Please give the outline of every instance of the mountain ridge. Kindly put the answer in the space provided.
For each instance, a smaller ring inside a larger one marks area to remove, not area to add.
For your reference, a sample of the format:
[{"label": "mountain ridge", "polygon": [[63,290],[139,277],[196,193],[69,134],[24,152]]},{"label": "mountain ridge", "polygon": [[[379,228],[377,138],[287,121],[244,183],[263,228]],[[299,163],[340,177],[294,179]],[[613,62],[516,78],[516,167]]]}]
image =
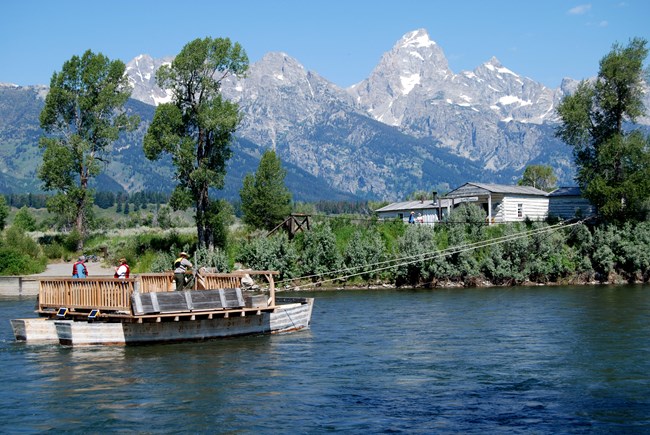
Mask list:
[{"label": "mountain ridge", "polygon": [[[240,104],[243,119],[236,133],[235,156],[228,170],[239,175],[229,178],[233,186],[226,188],[234,196],[245,172],[253,172],[263,151],[272,148],[290,169],[288,177],[320,185],[310,198],[326,197],[399,200],[416,191],[429,190],[445,191],[467,181],[515,183],[527,164],[547,164],[553,167],[562,185],[572,185],[575,170],[570,149],[553,135],[558,122],[555,108],[563,96],[573,91],[579,82],[566,78],[558,89],[551,89],[511,70],[492,57],[471,71],[451,72],[443,50],[423,28],[405,34],[385,53],[367,78],[347,88],[338,87],[284,52],[270,52],[251,65],[245,79],[229,77],[222,83],[223,96]],[[121,137],[113,150],[114,162],[107,167],[107,174],[126,190],[147,188],[149,184],[159,187],[173,184],[168,162],[145,162],[142,151],[142,138],[157,104],[169,101],[171,95],[155,85],[155,72],[160,66],[173,61],[172,57],[156,59],[143,53],[126,64],[133,100],[130,109],[144,113],[139,131]],[[0,125],[0,144],[21,146],[32,159],[36,154],[33,142],[36,129],[33,124],[23,129],[31,134],[18,139]],[[0,112],[3,98],[22,89],[3,84],[0,88]],[[42,96],[44,87],[23,92]],[[11,174],[14,169],[0,166],[3,174]],[[33,172],[18,175],[33,178]]]}]

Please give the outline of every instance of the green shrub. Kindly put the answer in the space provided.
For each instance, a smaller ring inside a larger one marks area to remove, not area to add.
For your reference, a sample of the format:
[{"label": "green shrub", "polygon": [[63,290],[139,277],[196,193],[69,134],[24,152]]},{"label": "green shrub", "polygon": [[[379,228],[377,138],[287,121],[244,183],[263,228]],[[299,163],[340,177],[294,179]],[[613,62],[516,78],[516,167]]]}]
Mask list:
[{"label": "green shrub", "polygon": [[278,271],[280,280],[292,279],[296,274],[296,267],[298,255],[293,244],[289,242],[287,235],[283,233],[279,233],[269,237],[260,236],[254,238],[243,244],[237,257],[237,261],[241,262],[246,268],[257,270],[271,270]]},{"label": "green shrub", "polygon": [[32,214],[27,207],[28,206],[24,206],[18,210],[14,218],[13,225],[20,228],[25,231],[35,231],[37,227],[36,221]]},{"label": "green shrub", "polygon": [[43,252],[47,258],[52,260],[57,259],[62,259],[64,256],[64,247],[57,243],[52,243],[54,244],[42,245]]},{"label": "green shrub", "polygon": [[424,281],[430,281],[432,277],[432,272],[438,268],[433,264],[438,263],[433,257],[437,250],[435,239],[435,231],[433,226],[425,225],[409,225],[402,237],[398,238],[395,253],[395,259],[400,265],[396,267],[394,274],[395,282],[397,286],[407,285],[417,285]]},{"label": "green shrub", "polygon": [[592,263],[595,271],[599,274],[598,279],[605,282],[608,278],[610,273],[615,271],[616,259],[616,255],[614,251],[617,240],[619,236],[614,226],[606,226],[604,227],[596,228],[593,236],[594,246],[594,250],[592,254]]},{"label": "green shrub", "polygon": [[68,234],[64,239],[64,245],[65,249],[71,252],[75,252],[76,251],[80,241],[82,239],[82,235],[75,229]]},{"label": "green shrub", "polygon": [[150,271],[154,273],[159,273],[168,271],[173,270],[173,264],[177,256],[169,252],[156,252],[153,259],[150,264]]},{"label": "green shrub", "polygon": [[300,274],[303,276],[311,276],[314,282],[318,281],[318,277],[334,277],[339,274],[342,264],[342,257],[337,247],[336,238],[330,227],[327,223],[316,225],[312,230],[304,233],[302,238],[296,238],[301,242],[300,251]]},{"label": "green shrub", "polygon": [[374,226],[372,228],[379,233],[385,247],[385,252],[393,252],[396,248],[397,240],[403,235],[406,230],[407,226],[400,218],[391,220],[379,222]]},{"label": "green shrub", "polygon": [[378,277],[378,272],[374,271],[385,258],[385,249],[384,244],[379,234],[375,231],[357,229],[352,236],[345,249],[343,259],[345,265],[349,270],[349,274],[359,275],[365,280]]},{"label": "green shrub", "polygon": [[197,249],[194,255],[195,268],[205,267],[218,272],[225,273],[231,270],[226,254],[222,249],[216,248],[211,251],[204,247],[202,247]]},{"label": "green shrub", "polygon": [[42,253],[39,245],[30,237],[26,234],[24,230],[18,227],[12,226],[7,229],[4,236],[5,246],[10,247],[18,252],[23,253],[33,258],[41,257]]},{"label": "green shrub", "polygon": [[0,274],[5,275],[23,275],[41,271],[33,267],[32,261],[31,257],[22,253],[15,249],[4,246],[0,248]]},{"label": "green shrub", "polygon": [[13,226],[5,231],[4,238],[0,247],[0,274],[5,275],[24,275],[42,272],[45,268],[47,263],[47,259],[42,253],[39,245],[20,228]]}]

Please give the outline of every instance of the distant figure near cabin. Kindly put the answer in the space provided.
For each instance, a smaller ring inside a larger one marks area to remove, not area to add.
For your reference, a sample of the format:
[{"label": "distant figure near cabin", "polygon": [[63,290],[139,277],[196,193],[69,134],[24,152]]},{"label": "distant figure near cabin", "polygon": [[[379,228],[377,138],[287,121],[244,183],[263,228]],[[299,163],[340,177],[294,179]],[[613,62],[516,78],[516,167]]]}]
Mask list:
[{"label": "distant figure near cabin", "polygon": [[125,279],[125,278],[129,278],[130,274],[130,269],[125,258],[121,258],[119,261],[120,265],[119,266],[115,268],[115,271],[114,278]]},{"label": "distant figure near cabin", "polygon": [[415,222],[415,213],[412,211],[411,211],[408,222],[410,223],[408,224],[414,224]]},{"label": "distant figure near cabin", "polygon": [[424,219],[421,213],[418,213],[418,215],[416,219],[416,222],[420,224],[424,223]]},{"label": "distant figure near cabin", "polygon": [[73,264],[72,275],[73,278],[85,278],[88,276],[88,272],[85,263],[86,259],[83,255],[78,258],[78,261]]},{"label": "distant figure near cabin", "polygon": [[192,282],[192,276],[188,279],[186,274],[187,270],[193,267],[192,263],[187,259],[190,256],[185,252],[181,252],[178,259],[175,260],[174,265],[174,278],[176,286],[176,290],[178,291],[182,290]]}]

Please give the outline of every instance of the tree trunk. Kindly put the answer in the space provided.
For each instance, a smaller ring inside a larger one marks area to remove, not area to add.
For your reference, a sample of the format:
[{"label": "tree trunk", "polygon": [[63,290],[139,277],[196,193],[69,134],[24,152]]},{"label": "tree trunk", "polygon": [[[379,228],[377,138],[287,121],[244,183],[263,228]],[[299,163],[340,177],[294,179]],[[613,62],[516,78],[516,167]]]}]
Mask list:
[{"label": "tree trunk", "polygon": [[87,198],[87,178],[82,177],[81,182],[82,193],[79,198],[77,204],[75,223],[75,228],[79,235],[79,238],[77,244],[77,250],[82,251],[84,247],[85,232],[84,217],[85,209]]},{"label": "tree trunk", "polygon": [[199,191],[196,212],[196,219],[198,242],[199,246],[204,247],[210,250],[214,248],[212,229],[210,226],[209,212],[210,208],[210,202],[208,194],[208,188],[204,187]]}]

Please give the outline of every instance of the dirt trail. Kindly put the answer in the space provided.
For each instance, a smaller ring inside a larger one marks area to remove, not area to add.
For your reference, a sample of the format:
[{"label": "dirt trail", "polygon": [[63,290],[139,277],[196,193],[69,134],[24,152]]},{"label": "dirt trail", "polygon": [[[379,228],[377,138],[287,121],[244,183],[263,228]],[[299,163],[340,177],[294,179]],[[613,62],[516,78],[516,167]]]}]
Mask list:
[{"label": "dirt trail", "polygon": [[[72,268],[74,261],[70,262],[64,263],[54,263],[48,264],[46,269],[44,272],[30,276],[41,276],[64,277],[71,277],[72,273]],[[114,273],[114,267],[106,267],[100,262],[87,262],[86,266],[90,277],[108,276],[112,277]]]}]

